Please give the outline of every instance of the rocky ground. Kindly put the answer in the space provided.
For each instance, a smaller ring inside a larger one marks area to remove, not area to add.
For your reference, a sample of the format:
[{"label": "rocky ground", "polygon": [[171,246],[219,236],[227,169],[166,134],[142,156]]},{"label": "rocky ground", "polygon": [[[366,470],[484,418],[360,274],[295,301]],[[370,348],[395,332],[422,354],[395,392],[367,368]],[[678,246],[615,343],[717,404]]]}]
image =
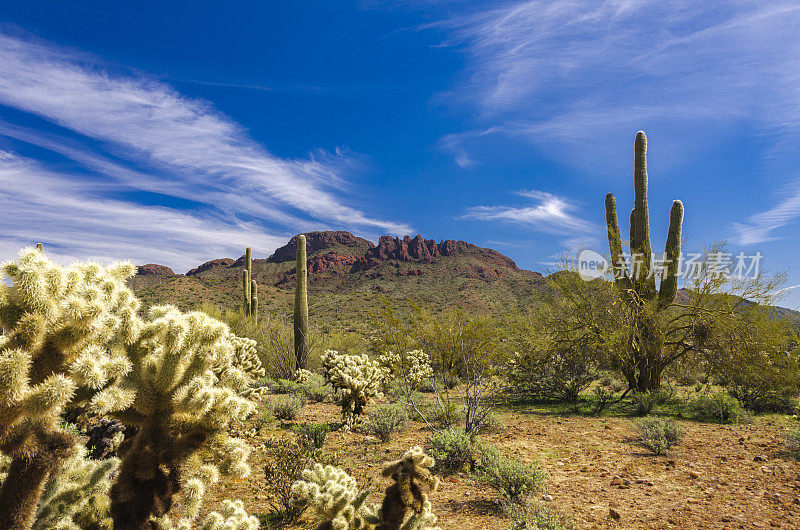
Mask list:
[{"label": "rocky ground", "polygon": [[[722,425],[680,421],[685,434],[679,446],[668,456],[650,456],[626,441],[634,432],[629,417],[592,417],[556,414],[546,409],[509,409],[499,414],[505,429],[483,437],[507,453],[526,461],[538,461],[549,473],[547,491],[539,496],[557,512],[571,516],[577,528],[800,528],[800,462],[782,453],[782,437],[792,418],[777,415],[757,417],[752,424]],[[428,432],[422,423],[411,422],[406,429],[384,445],[375,437],[349,432],[330,432],[324,448],[339,453],[341,465],[364,487],[373,479],[374,503],[389,481],[378,478],[383,463],[395,458],[412,445],[424,444]],[[442,529],[508,528],[510,521],[502,516],[493,492],[463,473],[444,478],[440,490],[431,497]],[[249,478],[222,482],[216,486],[205,505],[212,509],[224,497],[242,498],[250,513],[262,515],[269,512],[269,499],[262,469],[266,456],[262,443],[271,436],[294,437],[287,422],[274,421],[263,426],[256,418],[240,430],[257,429],[248,439],[254,448],[250,461],[254,472]],[[338,422],[340,409],[331,403],[306,405],[295,423]],[[297,528],[309,527],[309,522],[301,520]]]}]

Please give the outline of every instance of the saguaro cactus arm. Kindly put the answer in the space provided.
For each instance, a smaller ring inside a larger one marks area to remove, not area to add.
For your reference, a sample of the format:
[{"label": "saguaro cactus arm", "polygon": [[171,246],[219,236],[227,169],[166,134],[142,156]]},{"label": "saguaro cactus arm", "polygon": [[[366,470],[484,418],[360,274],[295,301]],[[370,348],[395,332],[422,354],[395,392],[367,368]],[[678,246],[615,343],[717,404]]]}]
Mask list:
[{"label": "saguaro cactus arm", "polygon": [[606,195],[605,204],[608,238],[615,283],[622,289],[631,289],[631,284],[627,266],[623,254],[621,237],[618,222],[616,207],[616,200],[613,194],[610,193]]},{"label": "saguaro cactus arm", "polygon": [[670,211],[670,221],[665,249],[666,268],[664,271],[660,286],[658,303],[661,308],[665,307],[673,302],[677,293],[677,287],[679,268],[682,223],[684,214],[684,208],[681,200],[675,200]]}]

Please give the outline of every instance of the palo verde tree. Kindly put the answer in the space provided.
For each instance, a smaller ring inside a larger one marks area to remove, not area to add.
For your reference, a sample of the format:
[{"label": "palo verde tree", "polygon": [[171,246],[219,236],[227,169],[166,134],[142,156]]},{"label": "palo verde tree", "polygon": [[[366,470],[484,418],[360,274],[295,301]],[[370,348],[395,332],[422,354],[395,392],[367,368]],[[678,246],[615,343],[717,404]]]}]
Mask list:
[{"label": "palo verde tree", "polygon": [[28,529],[32,527],[40,497],[49,478],[72,453],[76,442],[74,436],[60,428],[59,420],[66,406],[81,404],[111,381],[129,371],[131,367],[124,355],[123,347],[133,342],[138,332],[137,318],[138,302],[124,282],[135,270],[131,264],[118,263],[105,267],[95,263],[80,263],[64,268],[50,261],[39,248],[21,250],[17,260],[3,265],[4,276],[11,280],[11,286],[0,285],[0,451],[11,458],[6,478],[0,488],[0,528]]}]

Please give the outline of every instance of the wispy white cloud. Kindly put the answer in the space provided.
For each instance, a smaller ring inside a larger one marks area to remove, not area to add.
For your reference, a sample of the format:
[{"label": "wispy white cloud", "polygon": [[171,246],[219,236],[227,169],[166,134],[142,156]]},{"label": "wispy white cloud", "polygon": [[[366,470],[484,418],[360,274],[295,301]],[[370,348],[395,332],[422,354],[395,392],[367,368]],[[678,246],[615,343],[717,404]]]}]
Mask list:
[{"label": "wispy white cloud", "polygon": [[520,224],[530,228],[549,233],[562,234],[588,233],[597,228],[575,214],[577,207],[567,199],[546,192],[535,190],[517,192],[517,194],[533,201],[533,205],[520,207],[500,205],[471,207],[461,218],[485,221],[499,221]]},{"label": "wispy white cloud", "polygon": [[[209,210],[204,220],[206,233],[213,234],[215,223],[234,225],[237,218],[248,219],[254,231],[264,222],[281,232],[290,233],[312,226],[319,228],[334,226],[371,234],[375,232],[408,233],[412,229],[404,224],[372,217],[340,197],[354,194],[345,178],[359,163],[359,158],[347,153],[315,151],[306,159],[284,159],[273,155],[247,135],[242,127],[214,109],[209,103],[186,97],[169,86],[146,76],[109,72],[85,57],[41,42],[0,34],[0,104],[36,115],[84,137],[100,142],[107,154],[63,138],[0,121],[0,133],[52,150],[124,187],[168,195],[180,199],[198,202]],[[50,219],[51,231],[62,232],[61,225],[55,222],[59,212],[44,210],[39,215]],[[86,233],[87,237],[114,235]],[[62,175],[68,182],[76,178]],[[205,256],[214,256],[209,248]],[[214,221],[212,210],[220,220]],[[173,211],[181,219],[184,214]]]},{"label": "wispy white cloud", "polygon": [[11,258],[19,248],[44,240],[49,254],[67,261],[75,259],[129,259],[138,263],[153,262],[168,264],[182,271],[213,256],[239,256],[242,251],[242,242],[246,241],[256,248],[273,248],[285,242],[285,238],[267,233],[258,224],[237,221],[226,217],[161,207],[146,206],[126,201],[98,198],[96,188],[76,175],[47,170],[35,161],[0,150],[0,211],[8,213],[0,217],[0,255]]},{"label": "wispy white cloud", "polygon": [[[617,173],[627,161],[632,135],[641,128],[659,139],[659,155],[664,163],[685,160],[714,148],[717,139],[745,129],[755,137],[762,135],[776,139],[762,161],[765,171],[781,173],[800,162],[795,148],[800,138],[800,6],[795,0],[701,2],[694,0],[667,2],[652,0],[526,0],[487,8],[430,25],[448,33],[444,44],[464,49],[467,67],[463,80],[441,97],[443,101],[471,109],[476,116],[469,128],[446,136],[440,145],[453,153],[459,165],[479,163],[468,147],[477,139],[488,134],[513,136],[530,141],[553,159],[595,173]],[[770,240],[773,229],[799,216],[795,197],[800,193],[795,178],[794,185],[775,194],[776,206],[735,227],[744,243]]]}]

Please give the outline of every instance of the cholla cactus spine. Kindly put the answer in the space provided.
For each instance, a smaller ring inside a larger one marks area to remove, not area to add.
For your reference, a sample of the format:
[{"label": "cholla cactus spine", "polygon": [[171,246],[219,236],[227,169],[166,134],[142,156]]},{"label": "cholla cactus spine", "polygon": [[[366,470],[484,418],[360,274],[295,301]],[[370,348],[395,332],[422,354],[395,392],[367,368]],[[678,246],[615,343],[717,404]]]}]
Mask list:
[{"label": "cholla cactus spine", "polygon": [[308,304],[307,285],[308,281],[307,266],[307,262],[306,239],[305,235],[299,235],[297,239],[296,266],[296,278],[294,312],[294,343],[296,363],[296,369],[305,369],[310,351],[309,340],[309,323]]},{"label": "cholla cactus spine", "polygon": [[439,484],[439,478],[433,475],[430,471],[434,463],[434,459],[425,454],[421,447],[417,446],[410,448],[399,460],[388,463],[382,472],[383,477],[390,477],[396,482],[386,489],[384,500],[378,513],[381,529],[435,530],[432,526],[438,520],[431,510],[431,504],[426,493],[422,490],[421,486],[427,486],[430,492],[435,492]]},{"label": "cholla cactus spine", "polygon": [[431,363],[430,356],[421,349],[409,351],[402,355],[391,352],[384,352],[378,359],[378,363],[383,367],[387,369],[388,375],[392,375],[404,378],[412,390],[415,389],[433,376],[433,369]]}]

